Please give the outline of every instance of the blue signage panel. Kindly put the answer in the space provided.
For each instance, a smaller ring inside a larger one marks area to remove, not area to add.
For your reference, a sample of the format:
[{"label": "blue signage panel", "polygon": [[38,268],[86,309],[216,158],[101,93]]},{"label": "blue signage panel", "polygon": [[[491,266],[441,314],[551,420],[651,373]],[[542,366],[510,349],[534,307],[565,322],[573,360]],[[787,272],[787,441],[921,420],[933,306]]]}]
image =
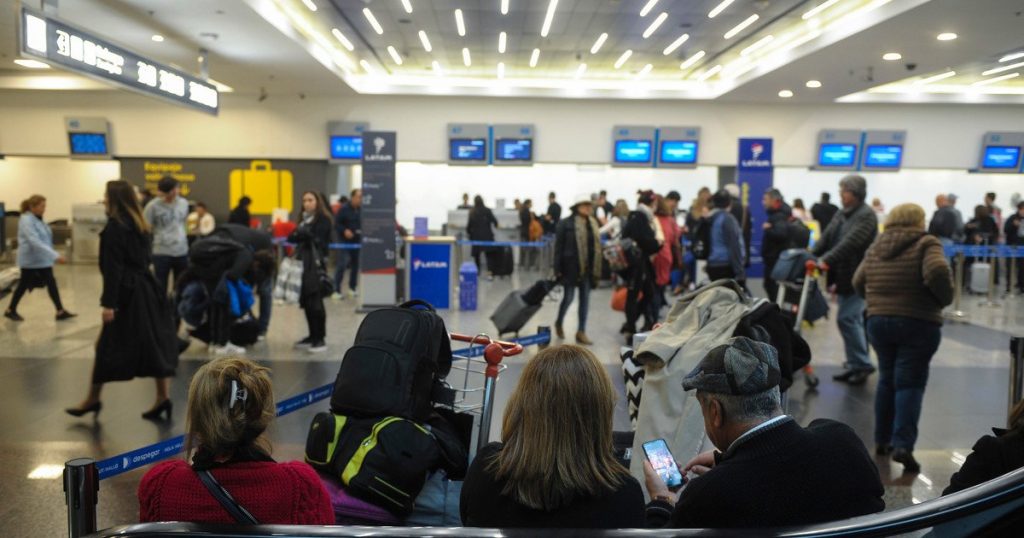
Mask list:
[{"label": "blue signage panel", "polygon": [[983,167],[997,169],[1016,169],[1020,160],[1021,148],[1014,146],[986,146],[983,158]]},{"label": "blue signage panel", "polygon": [[108,155],[108,151],[107,138],[105,133],[95,133],[73,132],[69,134],[71,153],[73,155]]},{"label": "blue signage panel", "polygon": [[901,164],[903,146],[899,145],[867,145],[864,166],[869,167],[892,168],[899,168]]},{"label": "blue signage panel", "polygon": [[748,209],[750,216],[752,233],[749,266],[746,271],[747,277],[762,277],[764,270],[761,253],[763,224],[768,221],[762,198],[764,192],[773,187],[773,141],[769,138],[740,138],[739,143],[739,151],[737,173],[737,182],[741,192],[741,201]]},{"label": "blue signage panel", "polygon": [[532,139],[525,138],[523,139],[500,139],[496,140],[496,159],[502,161],[532,161]]},{"label": "blue signage panel", "polygon": [[615,140],[615,153],[614,158],[616,163],[649,163],[652,159],[652,141],[648,140]]},{"label": "blue signage panel", "polygon": [[678,164],[692,164],[696,162],[698,149],[698,141],[693,141],[666,140],[661,142],[660,155],[660,160],[663,163]]},{"label": "blue signage panel", "polygon": [[483,138],[476,138],[472,139],[450,139],[450,160],[457,161],[482,161],[486,160],[486,152],[487,140]]},{"label": "blue signage panel", "polygon": [[819,150],[818,166],[827,167],[848,167],[853,166],[856,160],[857,146],[854,144],[821,144]]},{"label": "blue signage panel", "polygon": [[441,309],[450,309],[451,287],[451,258],[453,249],[450,243],[435,244],[415,242],[409,245],[410,250],[409,257],[409,289],[408,294],[411,299],[420,299],[428,302],[436,308]]},{"label": "blue signage panel", "polygon": [[360,160],[362,157],[362,135],[357,135],[353,136],[330,136],[330,155],[331,159],[349,160]]}]

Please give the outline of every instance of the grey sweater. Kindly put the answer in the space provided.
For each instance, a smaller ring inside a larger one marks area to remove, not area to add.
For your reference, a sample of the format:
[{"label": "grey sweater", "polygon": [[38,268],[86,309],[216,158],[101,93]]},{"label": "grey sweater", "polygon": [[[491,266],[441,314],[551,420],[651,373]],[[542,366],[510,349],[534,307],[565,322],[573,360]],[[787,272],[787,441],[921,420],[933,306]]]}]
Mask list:
[{"label": "grey sweater", "polygon": [[822,235],[822,239],[815,245],[813,253],[830,267],[831,277],[835,281],[838,294],[849,295],[854,293],[852,282],[854,274],[864,257],[865,253],[878,234],[878,221],[874,211],[867,205],[862,203],[854,208],[845,208],[836,215]]},{"label": "grey sweater", "polygon": [[156,198],[149,202],[144,209],[144,217],[151,227],[153,236],[153,255],[179,257],[188,255],[188,245],[186,233],[186,222],[188,214],[188,202],[179,195],[174,201],[168,204],[161,198]]}]

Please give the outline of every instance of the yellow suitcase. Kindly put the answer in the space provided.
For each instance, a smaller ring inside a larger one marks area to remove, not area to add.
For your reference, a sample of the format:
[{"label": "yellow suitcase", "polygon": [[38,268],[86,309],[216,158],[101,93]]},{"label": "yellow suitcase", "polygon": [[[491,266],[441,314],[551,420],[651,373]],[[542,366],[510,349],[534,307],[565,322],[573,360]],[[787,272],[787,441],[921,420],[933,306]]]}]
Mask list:
[{"label": "yellow suitcase", "polygon": [[252,160],[249,169],[235,169],[230,172],[229,201],[233,208],[242,196],[249,196],[252,201],[249,210],[252,215],[270,215],[275,208],[282,208],[289,212],[293,210],[293,176],[291,170],[274,170],[270,161],[266,160]]}]

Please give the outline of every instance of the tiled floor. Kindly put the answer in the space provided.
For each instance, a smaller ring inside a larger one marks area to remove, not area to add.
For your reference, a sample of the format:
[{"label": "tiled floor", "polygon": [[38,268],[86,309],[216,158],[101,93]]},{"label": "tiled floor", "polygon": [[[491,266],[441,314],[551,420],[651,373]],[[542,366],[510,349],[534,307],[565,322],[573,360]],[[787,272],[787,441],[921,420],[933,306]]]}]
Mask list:
[{"label": "tiled floor", "polygon": [[[56,536],[66,530],[64,502],[59,478],[29,480],[29,473],[43,465],[58,465],[74,457],[105,457],[182,433],[188,378],[208,357],[198,344],[183,355],[178,375],[172,384],[175,417],[168,424],[153,424],[137,416],[153,401],[152,381],[144,380],[110,384],[103,393],[104,409],[98,420],[70,418],[61,411],[83,397],[91,370],[92,348],[99,329],[99,274],[93,266],[60,266],[56,271],[66,305],[81,316],[58,325],[46,295],[39,290],[26,298],[19,309],[26,322],[0,321],[0,366],[5,374],[0,397],[0,448],[6,459],[0,471],[0,497],[9,501],[0,504],[0,535]],[[979,307],[980,297],[965,297],[960,307],[968,314],[967,323],[947,323],[942,344],[932,363],[916,454],[924,469],[920,475],[902,475],[901,466],[879,459],[879,469],[887,486],[887,505],[891,509],[938,496],[977,438],[1005,421],[1009,335],[1024,333],[1024,298],[1009,298],[999,308]],[[306,335],[303,313],[291,306],[276,306],[269,341],[254,347],[248,355],[272,367],[277,399],[332,381],[360,320],[351,301],[328,301],[328,352],[317,356],[293,351],[290,344]],[[823,322],[805,330],[822,383],[814,391],[797,381],[790,394],[790,411],[802,424],[821,416],[850,423],[868,446],[872,447],[874,377],[862,388],[833,383],[830,378],[842,362],[841,340],[833,322]],[[618,355],[621,314],[609,309],[610,289],[600,289],[592,294],[589,327],[595,350],[621,390]],[[473,312],[444,312],[449,330],[466,333],[493,331],[487,316],[509,291],[533,281],[536,275],[480,283],[480,310]],[[134,471],[101,483],[99,511],[101,527],[134,521],[138,515],[134,490],[143,471]],[[271,434],[277,459],[300,459],[308,421],[323,405],[301,410],[278,421]],[[533,349],[524,355],[506,360],[509,367],[499,380],[492,431],[497,432],[503,407]],[[552,323],[558,303],[548,301],[524,332]],[[621,399],[615,420],[617,430],[628,427],[624,403]],[[566,333],[575,333],[575,309],[566,320]]]}]

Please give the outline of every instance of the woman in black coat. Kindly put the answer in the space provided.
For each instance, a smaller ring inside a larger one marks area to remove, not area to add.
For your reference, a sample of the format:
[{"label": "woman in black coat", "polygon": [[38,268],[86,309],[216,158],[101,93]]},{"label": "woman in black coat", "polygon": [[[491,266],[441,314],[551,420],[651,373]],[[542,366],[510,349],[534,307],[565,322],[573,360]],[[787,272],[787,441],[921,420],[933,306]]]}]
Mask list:
[{"label": "woman in black coat", "polygon": [[[492,211],[484,205],[484,202],[481,196],[477,195],[474,199],[474,206],[470,211],[467,226],[467,234],[470,241],[494,241],[495,237],[492,226],[497,228],[498,224]],[[472,246],[470,251],[479,271],[480,265],[480,256],[490,251],[490,247]]]},{"label": "woman in black coat", "polygon": [[326,272],[326,255],[330,243],[332,224],[332,217],[327,205],[321,196],[311,191],[306,191],[302,198],[302,212],[300,216],[298,228],[289,236],[289,241],[297,244],[296,257],[303,262],[303,270],[299,304],[305,313],[310,335],[296,343],[296,347],[314,353],[326,351],[326,314],[323,298],[334,290],[324,288],[323,284],[330,282]]},{"label": "woman in black coat", "polygon": [[103,325],[97,345],[92,381],[88,395],[77,407],[64,410],[69,414],[78,417],[90,412],[98,414],[102,407],[100,395],[105,382],[129,380],[135,377],[156,377],[156,404],[141,415],[147,419],[158,419],[165,414],[170,418],[171,404],[168,394],[170,377],[174,375],[178,360],[178,345],[170,303],[150,271],[150,244],[149,227],[143,218],[134,189],[128,182],[108,181],[104,199],[109,220],[100,235],[100,268],[103,279],[101,300]]},{"label": "woman in black coat", "polygon": [[631,254],[630,265],[624,277],[628,289],[626,303],[626,321],[620,331],[626,338],[627,343],[631,343],[633,335],[636,331],[636,323],[641,314],[644,316],[643,330],[650,330],[656,321],[654,314],[650,306],[656,291],[652,256],[656,254],[661,246],[658,242],[653,208],[656,202],[656,196],[651,190],[640,191],[637,210],[631,212],[622,230],[622,238],[632,240],[635,246]]},{"label": "woman in black coat", "polygon": [[1011,411],[1008,421],[1008,429],[992,428],[995,436],[987,435],[980,438],[973,447],[973,451],[966,459],[959,471],[952,475],[949,485],[941,494],[948,495],[1001,476],[1024,466],[1024,401],[1020,401]]}]

